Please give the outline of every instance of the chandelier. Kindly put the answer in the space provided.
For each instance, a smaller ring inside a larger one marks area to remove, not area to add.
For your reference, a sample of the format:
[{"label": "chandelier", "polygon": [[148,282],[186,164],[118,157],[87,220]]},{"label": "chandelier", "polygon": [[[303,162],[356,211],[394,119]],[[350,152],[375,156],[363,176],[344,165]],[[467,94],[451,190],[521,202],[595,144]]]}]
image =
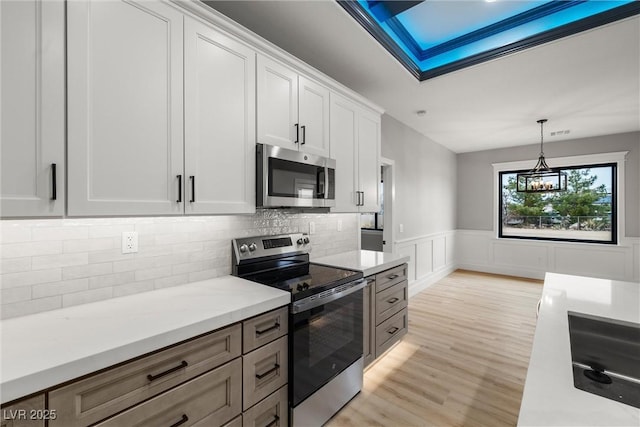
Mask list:
[{"label": "chandelier", "polygon": [[566,191],[567,187],[567,174],[558,169],[551,169],[546,163],[543,150],[543,125],[548,119],[541,119],[536,122],[540,124],[541,131],[540,152],[538,161],[534,168],[526,173],[517,173],[517,192],[534,193],[540,193]]}]

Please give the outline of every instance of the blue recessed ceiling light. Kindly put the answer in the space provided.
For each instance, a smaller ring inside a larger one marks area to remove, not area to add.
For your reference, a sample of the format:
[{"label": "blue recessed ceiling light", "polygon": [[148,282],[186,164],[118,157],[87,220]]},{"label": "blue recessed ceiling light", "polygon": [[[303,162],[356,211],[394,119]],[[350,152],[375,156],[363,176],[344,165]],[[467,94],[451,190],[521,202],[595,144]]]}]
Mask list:
[{"label": "blue recessed ceiling light", "polygon": [[640,2],[631,0],[557,0],[553,1],[525,0],[518,1],[472,0],[370,1],[364,0],[337,1],[413,74],[420,80],[424,80],[499,57],[589,29],[632,16],[640,13]]}]

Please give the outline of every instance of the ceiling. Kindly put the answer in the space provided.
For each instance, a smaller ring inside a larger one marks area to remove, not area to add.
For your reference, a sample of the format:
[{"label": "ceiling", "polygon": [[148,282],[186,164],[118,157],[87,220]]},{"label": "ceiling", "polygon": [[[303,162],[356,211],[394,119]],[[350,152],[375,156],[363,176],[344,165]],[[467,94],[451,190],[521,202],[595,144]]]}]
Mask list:
[{"label": "ceiling", "polygon": [[[259,0],[255,1],[206,1],[209,5],[312,66],[383,107],[388,114],[436,142],[457,153],[538,143],[540,130],[536,120],[544,117],[549,120],[545,126],[545,142],[551,144],[556,141],[640,130],[640,16],[632,17],[420,82],[347,13],[342,7],[332,0],[301,1],[295,0],[281,1]],[[427,110],[424,116],[416,115],[418,110]],[[452,31],[445,24],[442,31]]]}]

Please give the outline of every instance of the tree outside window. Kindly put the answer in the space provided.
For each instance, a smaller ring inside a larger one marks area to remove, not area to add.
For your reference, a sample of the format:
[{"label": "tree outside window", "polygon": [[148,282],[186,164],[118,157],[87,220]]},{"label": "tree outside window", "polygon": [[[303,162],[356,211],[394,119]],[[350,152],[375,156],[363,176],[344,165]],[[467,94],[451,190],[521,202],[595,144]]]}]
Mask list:
[{"label": "tree outside window", "polygon": [[562,169],[568,176],[568,191],[545,193],[520,193],[516,191],[516,176],[519,171],[501,172],[500,177],[501,190],[500,207],[501,218],[499,226],[499,236],[503,237],[611,243],[616,243],[615,186],[615,164],[570,167]]}]

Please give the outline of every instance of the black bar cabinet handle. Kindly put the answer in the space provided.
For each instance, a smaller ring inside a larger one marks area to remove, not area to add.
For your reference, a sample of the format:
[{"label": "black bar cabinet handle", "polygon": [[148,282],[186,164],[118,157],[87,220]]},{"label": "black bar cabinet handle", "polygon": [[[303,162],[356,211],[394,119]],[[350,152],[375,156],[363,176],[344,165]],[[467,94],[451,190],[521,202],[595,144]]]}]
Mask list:
[{"label": "black bar cabinet handle", "polygon": [[56,200],[57,198],[57,170],[56,172],[57,167],[56,163],[52,163],[51,165],[52,183],[52,191],[51,200]]},{"label": "black bar cabinet handle", "polygon": [[177,175],[178,181],[178,198],[176,201],[177,203],[181,203],[182,201],[182,175]]},{"label": "black bar cabinet handle", "polygon": [[361,206],[364,206],[365,204],[365,193],[364,191],[360,192],[362,193],[362,199]]},{"label": "black bar cabinet handle", "polygon": [[398,327],[394,327],[386,332],[388,332],[388,333],[392,335],[396,333],[399,329]]},{"label": "black bar cabinet handle", "polygon": [[302,140],[301,145],[304,145],[306,142],[306,127],[304,124],[302,127],[301,125],[302,135]]},{"label": "black bar cabinet handle", "polygon": [[188,366],[188,362],[187,362],[183,360],[179,365],[169,369],[165,371],[155,375],[149,374],[148,373],[147,378],[149,381],[153,381],[160,378],[170,374]]},{"label": "black bar cabinet handle", "polygon": [[394,297],[388,300],[387,301],[387,302],[392,304],[398,301],[399,299],[396,297]]},{"label": "black bar cabinet handle", "polygon": [[190,202],[195,202],[195,176],[190,176],[189,178],[191,182],[191,197]]},{"label": "black bar cabinet handle", "polygon": [[295,139],[294,143],[299,143],[299,124],[297,123],[294,125],[296,129],[296,141]]},{"label": "black bar cabinet handle", "polygon": [[278,424],[279,419],[280,419],[278,415],[274,415],[274,419],[268,424],[264,427],[271,427]]},{"label": "black bar cabinet handle", "polygon": [[189,420],[188,416],[185,414],[183,414],[180,420],[170,426],[171,427],[177,427],[185,423]]},{"label": "black bar cabinet handle", "polygon": [[398,274],[394,274],[386,277],[389,279],[394,279],[400,276]]},{"label": "black bar cabinet handle", "polygon": [[280,366],[279,364],[275,364],[274,367],[273,367],[267,371],[261,374],[257,374],[255,375],[257,379],[261,379],[267,376],[277,370]]},{"label": "black bar cabinet handle", "polygon": [[268,332],[279,328],[280,326],[280,325],[277,321],[274,325],[266,329],[262,330],[256,330],[256,335],[261,335]]}]

